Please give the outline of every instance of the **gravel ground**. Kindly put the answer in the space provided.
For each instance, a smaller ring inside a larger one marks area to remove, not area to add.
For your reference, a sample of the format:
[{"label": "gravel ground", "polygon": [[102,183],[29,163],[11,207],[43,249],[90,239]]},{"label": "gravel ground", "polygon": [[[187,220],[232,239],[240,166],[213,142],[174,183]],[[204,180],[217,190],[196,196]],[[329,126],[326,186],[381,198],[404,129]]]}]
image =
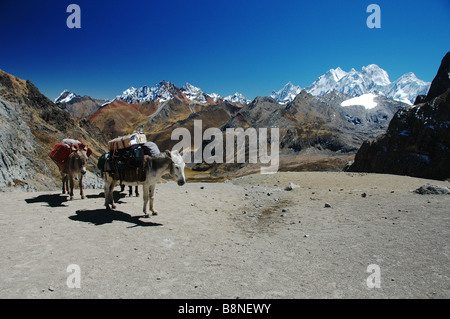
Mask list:
[{"label": "gravel ground", "polygon": [[[55,191],[33,193],[19,192],[0,193],[0,298],[294,298],[450,298],[450,220],[448,195],[418,194],[411,191],[428,183],[448,187],[450,183],[390,175],[312,172],[246,176],[222,183],[189,183],[181,187],[172,182],[157,185],[155,204],[160,215],[142,218],[142,197],[129,197],[116,191],[117,210],[104,211],[103,191],[86,189],[87,198],[82,201],[77,193],[73,201]],[[367,278],[372,285],[374,276],[379,279],[379,287],[369,288]]]}]

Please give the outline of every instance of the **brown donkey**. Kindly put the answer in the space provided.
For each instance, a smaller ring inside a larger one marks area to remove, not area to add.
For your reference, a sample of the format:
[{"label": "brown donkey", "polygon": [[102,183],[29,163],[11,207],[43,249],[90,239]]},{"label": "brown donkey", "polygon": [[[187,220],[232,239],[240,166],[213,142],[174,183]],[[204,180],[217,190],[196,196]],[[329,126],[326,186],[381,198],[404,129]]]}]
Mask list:
[{"label": "brown donkey", "polygon": [[[60,167],[60,171],[62,179],[62,193],[65,194],[66,189],[70,196],[70,200],[73,199],[74,177],[78,175],[79,182],[79,186],[81,198],[84,199],[83,185],[82,184],[83,177],[86,172],[86,166],[88,159],[88,147],[82,144],[77,145],[71,145],[71,153],[66,161]],[[69,182],[70,184],[70,193],[69,190]]]}]

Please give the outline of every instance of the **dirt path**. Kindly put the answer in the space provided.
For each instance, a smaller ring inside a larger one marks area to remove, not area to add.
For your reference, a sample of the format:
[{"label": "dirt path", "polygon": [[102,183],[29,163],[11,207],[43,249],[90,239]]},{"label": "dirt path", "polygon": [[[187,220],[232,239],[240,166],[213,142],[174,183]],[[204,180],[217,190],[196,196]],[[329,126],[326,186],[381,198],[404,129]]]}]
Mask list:
[{"label": "dirt path", "polygon": [[[115,211],[105,211],[100,190],[87,190],[87,199],[81,200],[78,194],[72,202],[58,192],[25,193],[21,192],[0,193],[0,298],[288,298],[450,298],[450,217],[449,213],[450,195],[421,195],[409,192],[428,182],[448,186],[449,182],[440,182],[388,175],[311,172],[247,176],[223,183],[189,183],[181,188],[172,182],[158,185],[155,204],[160,215],[142,219],[142,197],[117,197],[119,204]],[[69,288],[67,267],[73,263],[79,266],[81,288]],[[380,270],[380,288],[368,288],[366,280],[370,276],[366,268],[374,263]],[[296,184],[290,192],[283,189],[290,183]]]}]

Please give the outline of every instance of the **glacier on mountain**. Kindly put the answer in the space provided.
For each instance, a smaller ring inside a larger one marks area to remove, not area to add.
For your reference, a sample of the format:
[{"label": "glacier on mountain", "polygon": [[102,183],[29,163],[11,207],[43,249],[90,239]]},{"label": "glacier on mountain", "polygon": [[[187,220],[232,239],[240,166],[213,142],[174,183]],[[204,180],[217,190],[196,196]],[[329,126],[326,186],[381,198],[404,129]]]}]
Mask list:
[{"label": "glacier on mountain", "polygon": [[341,105],[342,107],[358,105],[362,106],[366,109],[371,109],[376,107],[378,103],[374,101],[374,98],[378,96],[372,93],[368,93],[360,96],[349,99],[342,102]]}]

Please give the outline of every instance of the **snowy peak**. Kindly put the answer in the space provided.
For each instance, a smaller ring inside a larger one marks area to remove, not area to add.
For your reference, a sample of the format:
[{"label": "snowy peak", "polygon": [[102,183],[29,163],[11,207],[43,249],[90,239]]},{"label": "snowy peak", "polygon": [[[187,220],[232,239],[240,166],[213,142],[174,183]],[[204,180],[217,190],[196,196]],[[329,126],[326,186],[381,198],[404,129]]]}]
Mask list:
[{"label": "snowy peak", "polygon": [[415,99],[419,95],[426,95],[430,87],[431,83],[423,81],[417,78],[415,74],[410,72],[405,74],[395,81],[390,84],[385,92],[386,96],[395,100],[403,102],[409,104],[413,104]]},{"label": "snowy peak", "polygon": [[334,79],[337,82],[343,78],[347,73],[348,72],[343,71],[339,66],[338,68],[329,70],[328,73],[329,71],[331,75]]},{"label": "snowy peak", "polygon": [[230,95],[224,98],[225,101],[228,101],[233,103],[248,104],[251,102],[251,101],[245,98],[241,93],[237,92],[232,95]]},{"label": "snowy peak", "polygon": [[359,72],[352,68],[348,73],[339,68],[330,70],[320,77],[311,85],[306,88],[307,92],[313,95],[324,95],[333,91],[337,91],[355,97],[361,96],[365,94],[372,93],[382,94],[389,98],[409,104],[413,104],[416,97],[421,94],[426,94],[431,83],[422,81],[411,72],[404,75],[394,82],[390,81],[388,73],[376,64],[371,64],[366,66]]},{"label": "snowy peak", "polygon": [[212,94],[208,94],[206,95],[214,101],[212,102],[218,103],[222,98],[219,94],[215,93],[210,93]]},{"label": "snowy peak", "polygon": [[289,81],[282,89],[276,92],[274,90],[270,96],[281,104],[285,104],[290,102],[294,100],[297,95],[301,92],[301,88],[300,86],[296,86],[294,85]]},{"label": "snowy peak", "polygon": [[54,101],[55,104],[64,103],[68,103],[73,99],[79,96],[67,90],[64,90]]},{"label": "snowy peak", "polygon": [[[201,104],[215,104],[220,102],[224,99],[216,93],[208,94],[204,92],[199,88],[189,83],[187,83],[180,88],[179,88],[172,83],[167,81],[162,81],[151,87],[145,85],[145,86],[138,88],[131,87],[126,90],[120,95],[116,96],[116,100],[124,101],[130,104],[134,104],[154,101],[162,103],[175,99],[186,103]],[[230,99],[237,100],[241,100],[241,97],[236,97],[230,96]],[[240,101],[235,103],[241,103]]]},{"label": "snowy peak", "polygon": [[120,95],[116,96],[116,99],[132,104],[147,102],[156,100],[160,102],[164,102],[173,99],[173,95],[168,88],[170,82],[161,81],[156,85],[152,87],[145,85],[137,89],[138,88],[131,87],[126,90]]},{"label": "snowy peak", "polygon": [[186,83],[181,89],[181,90],[184,94],[191,102],[202,103],[207,103],[207,95],[199,88],[194,86],[189,83]]},{"label": "snowy peak", "polygon": [[309,93],[313,95],[324,95],[334,90],[338,82],[349,73],[344,71],[339,67],[336,69],[331,69],[321,76],[318,79],[305,89]]},{"label": "snowy peak", "polygon": [[365,67],[363,67],[361,73],[368,87],[383,86],[389,85],[391,83],[388,76],[387,72],[378,66],[374,64],[372,64]]},{"label": "snowy peak", "polygon": [[426,82],[419,79],[417,77],[412,71],[401,76],[400,78],[393,82],[391,83],[409,83],[413,82],[418,84],[419,85],[428,85],[429,83],[430,82]]}]

